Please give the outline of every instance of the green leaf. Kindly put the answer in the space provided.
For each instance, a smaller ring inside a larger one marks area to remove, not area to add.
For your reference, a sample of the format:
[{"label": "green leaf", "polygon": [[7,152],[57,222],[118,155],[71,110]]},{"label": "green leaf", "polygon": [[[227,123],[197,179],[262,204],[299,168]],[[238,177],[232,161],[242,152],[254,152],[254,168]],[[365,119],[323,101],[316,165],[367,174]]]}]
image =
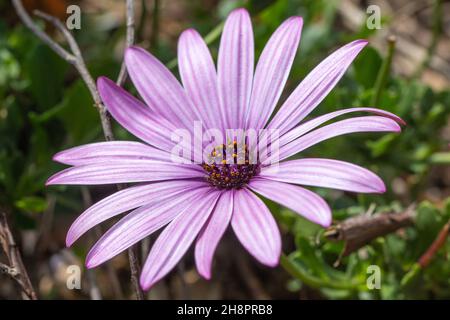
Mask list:
[{"label": "green leaf", "polygon": [[78,80],[65,92],[64,99],[61,104],[57,106],[59,111],[57,112],[58,116],[63,122],[72,144],[84,143],[95,138],[100,133],[99,118],[98,113],[93,104],[93,101],[84,83],[80,80]]},{"label": "green leaf", "polygon": [[30,89],[40,111],[43,111],[54,106],[54,105],[60,101],[62,95],[62,91],[65,73],[67,69],[67,63],[57,56],[53,51],[43,44],[40,44],[30,50],[24,69],[27,71],[30,82]]},{"label": "green leaf", "polygon": [[370,47],[366,47],[359,55],[355,60],[353,64],[354,65],[355,75],[356,80],[366,88],[366,89],[371,88],[374,86],[376,78],[382,63],[382,59],[378,52],[374,48]]},{"label": "green leaf", "polygon": [[28,196],[30,197],[25,197],[15,202],[15,206],[19,209],[23,210],[24,211],[36,213],[40,213],[46,210],[47,206],[47,202],[46,199],[40,197],[34,196]]}]

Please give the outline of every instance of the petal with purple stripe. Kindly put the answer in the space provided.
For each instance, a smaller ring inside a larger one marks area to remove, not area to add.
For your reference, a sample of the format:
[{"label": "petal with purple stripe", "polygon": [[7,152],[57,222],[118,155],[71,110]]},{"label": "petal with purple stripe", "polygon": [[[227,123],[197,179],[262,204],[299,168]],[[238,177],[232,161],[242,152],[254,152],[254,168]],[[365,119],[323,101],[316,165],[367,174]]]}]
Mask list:
[{"label": "petal with purple stripe", "polygon": [[363,117],[357,117],[343,120],[324,126],[309,133],[285,145],[280,147],[279,158],[280,161],[289,157],[325,140],[342,135],[360,132],[399,132],[401,129],[397,122],[389,118],[377,116],[367,116]]},{"label": "petal with purple stripe", "polygon": [[286,183],[271,180],[256,178],[249,183],[249,188],[265,197],[282,205],[292,210],[309,220],[322,226],[327,227],[331,224],[332,216],[331,210],[325,201],[320,196],[313,192],[304,188]]},{"label": "petal with purple stripe", "polygon": [[66,184],[73,185],[93,185],[138,182],[145,182],[169,180],[195,178],[200,178],[204,175],[201,167],[197,165],[187,165],[163,162],[158,162],[150,160],[129,160],[125,163],[116,163],[106,162],[72,167],[61,171],[53,175],[47,180],[46,185]]},{"label": "petal with purple stripe", "polygon": [[386,189],[382,180],[374,173],[362,167],[346,162],[330,159],[305,158],[301,159],[282,162],[277,166],[266,167],[262,168],[260,175],[262,178],[284,182],[304,185],[322,187],[342,190],[361,193],[383,193]]},{"label": "petal with purple stripe", "polygon": [[91,249],[86,258],[86,267],[92,268],[97,266],[112,258],[123,251],[154,232],[188,210],[186,206],[186,202],[194,201],[204,196],[207,192],[208,188],[201,188],[187,191],[181,194],[177,194],[163,201],[137,209],[124,217],[104,234]]},{"label": "petal with purple stripe", "polygon": [[146,261],[142,270],[140,279],[140,283],[143,289],[147,290],[168,273],[171,271],[188,249],[204,225],[213,210],[221,192],[211,191],[204,194],[201,198],[196,201],[191,201],[186,210],[171,222],[160,235],[154,244]]},{"label": "petal with purple stripe", "polygon": [[194,105],[194,109],[197,113],[197,117],[203,120],[207,128],[225,129],[222,122],[220,102],[218,91],[217,75],[214,63],[208,48],[204,41],[198,32],[192,29],[188,29],[181,34],[178,44],[178,55],[179,69],[182,82],[188,96],[192,101]]},{"label": "petal with purple stripe", "polygon": [[280,25],[270,38],[263,51],[257,64],[254,77],[250,105],[246,117],[246,128],[258,129],[263,128],[273,111],[279,99],[286,82],[299,44],[303,21],[301,17],[291,17]]},{"label": "petal with purple stripe", "polygon": [[221,98],[222,117],[226,120],[226,129],[243,129],[244,117],[249,104],[251,92],[254,62],[254,46],[253,31],[249,14],[245,9],[237,9],[230,13],[225,23],[220,43],[218,58],[218,77],[219,91]]},{"label": "petal with purple stripe", "polygon": [[87,144],[71,148],[60,152],[54,155],[53,160],[68,165],[79,165],[94,164],[100,162],[110,161],[126,163],[127,160],[134,159],[145,159],[159,161],[171,161],[172,159],[170,153],[161,150],[139,142],[129,141],[109,141]]},{"label": "petal with purple stripe", "polygon": [[365,40],[356,40],[344,46],[337,50],[320,63],[317,67],[313,69],[297,87],[285,102],[269,124],[268,127],[274,129],[279,129],[281,134],[285,133],[295,126],[311,112],[326,96],[334,87],[343,75],[354,59],[367,43]]},{"label": "petal with purple stripe", "polygon": [[153,112],[145,105],[109,79],[105,77],[100,77],[97,82],[99,93],[106,107],[113,117],[118,122],[131,133],[142,140],[152,145],[170,152],[174,144],[171,140],[171,133],[177,129],[172,124],[162,117],[157,115]]},{"label": "petal with purple stripe", "polygon": [[372,108],[360,107],[358,108],[351,108],[340,110],[333,112],[317,117],[299,125],[285,134],[280,138],[280,147],[294,140],[312,130],[328,121],[345,114],[357,112],[367,112],[386,117],[391,119],[402,125],[406,124],[401,118],[392,113],[380,109]]},{"label": "petal with purple stripe", "polygon": [[190,101],[187,97],[181,85],[172,73],[157,59],[151,54],[145,50],[139,47],[130,47],[126,50],[125,57],[126,66],[131,78],[138,91],[146,103],[152,110],[171,122],[178,128],[192,129],[194,120],[202,120],[196,118],[194,109]]},{"label": "petal with purple stripe", "polygon": [[230,222],[233,210],[233,191],[232,191],[223,192],[212,214],[200,233],[196,242],[195,251],[195,259],[198,272],[206,279],[211,279],[211,267],[214,253],[218,244]]},{"label": "petal with purple stripe", "polygon": [[278,265],[281,252],[281,236],[277,225],[271,213],[265,204],[255,195],[247,189],[240,189],[235,192],[234,197],[233,216],[232,214],[231,224],[234,232],[244,248],[260,262],[265,265],[273,267]]},{"label": "petal with purple stripe", "polygon": [[156,202],[163,201],[169,197],[172,197],[181,192],[192,189],[196,189],[207,184],[203,181],[176,180],[172,181],[166,181],[150,184],[130,187],[117,192],[107,197],[96,203],[87,209],[74,221],[69,230],[66,237],[66,246],[70,246],[80,237],[91,228],[121,213],[146,205]]}]

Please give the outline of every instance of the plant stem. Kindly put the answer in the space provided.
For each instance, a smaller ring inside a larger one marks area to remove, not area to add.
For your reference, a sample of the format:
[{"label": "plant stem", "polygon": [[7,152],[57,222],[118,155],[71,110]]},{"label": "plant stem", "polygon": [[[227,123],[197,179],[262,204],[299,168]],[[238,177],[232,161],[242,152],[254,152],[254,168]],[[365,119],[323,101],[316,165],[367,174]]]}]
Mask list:
[{"label": "plant stem", "polygon": [[153,12],[152,17],[152,27],[150,39],[150,46],[153,50],[157,50],[159,45],[159,21],[160,5],[160,1],[158,0],[154,0]]},{"label": "plant stem", "polygon": [[299,280],[303,283],[313,288],[328,288],[346,290],[355,290],[362,284],[358,283],[346,282],[321,279],[317,277],[311,275],[307,273],[296,265],[289,257],[282,253],[280,260],[280,264],[290,275]]},{"label": "plant stem", "polygon": [[373,98],[372,96],[371,106],[378,106],[379,103],[390,72],[393,55],[394,55],[396,40],[395,36],[389,36],[387,40],[388,48],[387,56],[385,58],[383,62],[380,70],[377,76],[375,84]]}]

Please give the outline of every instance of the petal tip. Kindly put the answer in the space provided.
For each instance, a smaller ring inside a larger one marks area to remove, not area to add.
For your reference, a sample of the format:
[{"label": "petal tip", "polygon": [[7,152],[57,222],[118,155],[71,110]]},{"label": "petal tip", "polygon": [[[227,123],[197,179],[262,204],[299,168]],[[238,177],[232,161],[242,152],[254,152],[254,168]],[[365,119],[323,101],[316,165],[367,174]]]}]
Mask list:
[{"label": "petal tip", "polygon": [[369,42],[367,39],[359,39],[354,42],[357,44],[361,44],[363,46],[367,45]]},{"label": "petal tip", "polygon": [[146,53],[146,52],[143,48],[136,46],[129,46],[125,51],[125,62],[128,64],[133,62],[139,54]]},{"label": "petal tip", "polygon": [[108,89],[108,87],[112,87],[111,86],[114,82],[110,79],[104,76],[101,76],[97,78],[97,82],[96,82],[98,90],[100,95]]},{"label": "petal tip", "polygon": [[199,272],[200,276],[204,278],[204,279],[209,281],[211,278],[211,272],[208,270],[202,270],[200,271]]},{"label": "petal tip", "polygon": [[382,182],[378,185],[380,186],[377,186],[377,190],[376,191],[381,194],[386,192],[387,190],[387,189],[383,181],[380,181]]},{"label": "petal tip", "polygon": [[299,24],[300,26],[303,25],[303,18],[300,16],[293,16],[289,18],[289,21],[293,23]]},{"label": "petal tip", "polygon": [[68,234],[67,234],[65,242],[66,248],[70,248],[74,242],[75,240]]},{"label": "petal tip", "polygon": [[144,278],[142,274],[141,275],[139,282],[140,285],[143,290],[146,291],[150,290],[154,283],[152,280],[148,280]]},{"label": "petal tip", "polygon": [[87,256],[86,260],[85,264],[86,268],[91,269],[97,266],[96,262],[95,264],[92,258],[91,260],[88,255],[88,257]]},{"label": "petal tip", "polygon": [[53,155],[52,160],[52,161],[62,163],[64,160],[64,154],[66,154],[62,151],[60,151]]},{"label": "petal tip", "polygon": [[278,256],[275,260],[269,260],[265,262],[265,265],[269,267],[274,268],[278,266],[279,264],[279,260],[280,260]]},{"label": "petal tip", "polygon": [[331,226],[332,222],[331,216],[328,220],[328,218],[321,221],[319,223],[322,227],[327,228]]},{"label": "petal tip", "polygon": [[248,10],[242,7],[241,8],[237,8],[231,11],[230,14],[230,15],[234,14],[245,15],[249,16],[249,14]]},{"label": "petal tip", "polygon": [[46,182],[45,181],[45,185],[46,187],[52,185],[57,184],[57,174],[54,175],[48,178]]}]

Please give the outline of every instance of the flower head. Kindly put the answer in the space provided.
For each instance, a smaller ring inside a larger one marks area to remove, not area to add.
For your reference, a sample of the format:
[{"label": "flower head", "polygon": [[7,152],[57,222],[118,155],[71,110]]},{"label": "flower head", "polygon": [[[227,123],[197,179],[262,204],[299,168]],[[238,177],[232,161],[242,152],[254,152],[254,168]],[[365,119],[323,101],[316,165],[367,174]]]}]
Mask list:
[{"label": "flower head", "polygon": [[[318,65],[297,87],[273,116],[288,77],[300,40],[302,21],[300,17],[290,17],[272,34],[254,69],[254,48],[252,27],[248,11],[238,8],[227,17],[221,40],[216,71],[212,57],[204,41],[195,30],[189,29],[181,34],[178,45],[179,70],[182,84],[151,54],[138,47],[127,48],[125,60],[129,74],[144,103],[132,96],[109,79],[102,77],[98,79],[98,90],[108,110],[115,120],[143,142],[119,141],[95,143],[73,148],[56,154],[53,160],[72,166],[50,177],[47,184],[87,184],[140,183],[117,192],[90,207],[77,218],[66,235],[68,247],[92,227],[119,214],[130,211],[102,236],[89,252],[85,264],[90,268],[100,265],[157,230],[165,226],[152,248],[141,273],[141,285],[146,290],[167,274],[178,262],[194,241],[196,265],[200,274],[209,280],[214,251],[225,231],[230,224],[239,241],[258,261],[269,266],[277,266],[281,250],[281,238],[276,222],[259,195],[279,203],[308,219],[323,226],[330,226],[331,210],[323,199],[315,193],[298,185],[323,187],[363,193],[380,193],[385,191],[384,182],[373,173],[359,166],[337,160],[313,158],[286,160],[292,156],[326,139],[354,132],[399,132],[402,120],[393,114],[375,108],[350,108],[337,111],[302,122],[318,105],[341,78],[352,61],[368,42],[361,40],[354,41],[338,49]],[[224,136],[224,141],[207,146],[205,140],[200,143],[200,149],[181,154],[172,152],[191,145],[193,141],[173,139],[173,133],[181,129],[195,137],[195,122],[200,122],[202,130],[213,129]],[[278,146],[263,157],[247,134],[254,129],[258,142],[263,136],[261,129],[277,132],[278,139],[263,143],[263,150]],[[356,112],[366,112],[374,115],[356,117],[326,124],[337,117]],[[243,131],[230,134],[228,129]]]}]

